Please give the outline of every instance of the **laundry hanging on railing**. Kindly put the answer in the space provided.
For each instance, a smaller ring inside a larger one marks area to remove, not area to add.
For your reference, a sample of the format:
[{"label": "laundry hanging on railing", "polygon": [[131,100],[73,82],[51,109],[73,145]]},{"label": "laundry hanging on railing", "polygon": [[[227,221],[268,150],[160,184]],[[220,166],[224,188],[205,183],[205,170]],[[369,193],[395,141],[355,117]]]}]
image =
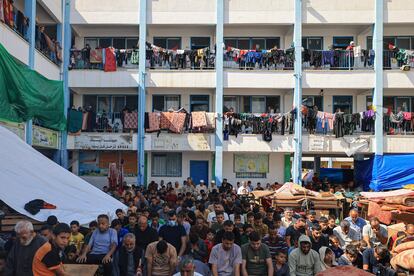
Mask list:
[{"label": "laundry hanging on railing", "polygon": [[225,49],[224,54],[225,67],[233,67],[243,69],[264,68],[268,69],[287,68],[293,68],[294,60],[294,50],[293,48],[285,50],[275,48],[268,50],[248,50],[235,48],[230,46]]},{"label": "laundry hanging on railing", "polygon": [[186,131],[194,133],[200,133],[211,132],[215,129],[215,125],[216,113],[210,112],[193,112],[189,113],[183,108],[177,111],[157,112],[147,112],[145,116],[149,118],[145,122],[145,131],[149,133],[152,132],[156,132],[160,133],[161,130],[165,130],[174,133],[182,133]]}]

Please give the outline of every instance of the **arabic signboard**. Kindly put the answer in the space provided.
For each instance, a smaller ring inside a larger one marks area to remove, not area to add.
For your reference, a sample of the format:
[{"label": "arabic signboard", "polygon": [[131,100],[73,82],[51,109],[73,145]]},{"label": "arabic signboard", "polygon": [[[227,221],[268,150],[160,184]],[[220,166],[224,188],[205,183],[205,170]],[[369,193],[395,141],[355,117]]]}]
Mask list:
[{"label": "arabic signboard", "polygon": [[16,123],[12,122],[0,121],[0,125],[6,128],[15,134],[23,140],[25,140],[25,124],[23,123]]},{"label": "arabic signboard", "polygon": [[268,173],[269,171],[269,155],[265,154],[234,154],[234,172],[239,173],[245,172],[260,173]]},{"label": "arabic signboard", "polygon": [[192,134],[182,135],[166,134],[162,134],[158,136],[154,135],[150,136],[151,140],[151,150],[184,151],[210,151],[212,147],[211,144],[211,139],[212,135],[206,134]]},{"label": "arabic signboard", "polygon": [[58,149],[59,147],[59,133],[60,132],[41,127],[33,125],[32,136],[32,145],[35,146],[46,148],[54,149]]},{"label": "arabic signboard", "polygon": [[324,137],[310,137],[309,140],[309,151],[323,152],[325,147],[325,141]]},{"label": "arabic signboard", "polygon": [[74,149],[93,150],[134,150],[133,143],[133,137],[127,134],[123,135],[117,134],[83,134],[79,136],[74,136]]}]

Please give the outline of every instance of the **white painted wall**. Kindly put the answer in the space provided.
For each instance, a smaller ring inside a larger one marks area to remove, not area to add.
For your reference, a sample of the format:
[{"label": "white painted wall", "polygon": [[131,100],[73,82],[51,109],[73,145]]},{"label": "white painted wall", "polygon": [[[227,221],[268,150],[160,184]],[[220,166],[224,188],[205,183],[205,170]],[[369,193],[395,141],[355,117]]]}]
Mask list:
[{"label": "white painted wall", "polygon": [[52,62],[37,50],[35,50],[35,64],[34,68],[36,71],[44,76],[49,79],[56,80],[60,80],[60,68],[56,64]]},{"label": "white painted wall", "polygon": [[237,182],[251,180],[255,186],[258,181],[262,184],[262,187],[265,187],[266,183],[273,183],[276,181],[280,183],[284,183],[284,154],[280,153],[269,153],[269,173],[267,173],[267,178],[263,179],[257,178],[259,179],[248,179],[236,178],[236,174],[234,171],[234,154],[231,152],[224,152],[223,155],[223,177],[228,179],[229,182],[235,186]]},{"label": "white painted wall", "polygon": [[5,24],[1,22],[0,23],[0,42],[6,49],[9,53],[25,64],[28,64],[29,60],[29,46],[28,42],[18,35]]},{"label": "white painted wall", "polygon": [[59,23],[63,22],[62,17],[63,19],[62,10],[62,1],[60,0],[38,0],[38,3]]},{"label": "white painted wall", "polygon": [[73,0],[71,3],[71,14],[70,16],[71,24],[139,24],[139,0],[130,0],[117,3],[109,0]]}]

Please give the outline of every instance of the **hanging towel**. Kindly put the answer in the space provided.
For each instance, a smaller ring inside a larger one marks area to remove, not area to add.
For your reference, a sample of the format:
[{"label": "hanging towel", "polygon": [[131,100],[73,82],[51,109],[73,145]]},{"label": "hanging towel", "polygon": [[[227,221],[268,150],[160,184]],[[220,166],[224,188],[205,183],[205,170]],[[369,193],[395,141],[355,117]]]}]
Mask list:
[{"label": "hanging towel", "polygon": [[197,128],[206,127],[207,125],[206,114],[207,113],[203,111],[201,112],[192,112],[192,119],[193,125],[192,123],[193,128]]},{"label": "hanging towel", "polygon": [[105,58],[104,71],[107,72],[111,72],[116,71],[116,60],[115,49],[111,47],[107,48],[105,48]]},{"label": "hanging towel", "polygon": [[215,129],[216,127],[216,114],[212,112],[210,112],[206,113],[207,128],[210,129]]},{"label": "hanging towel", "polygon": [[75,110],[71,109],[68,113],[68,132],[71,133],[76,133],[80,131],[83,125],[83,113],[80,111]]}]

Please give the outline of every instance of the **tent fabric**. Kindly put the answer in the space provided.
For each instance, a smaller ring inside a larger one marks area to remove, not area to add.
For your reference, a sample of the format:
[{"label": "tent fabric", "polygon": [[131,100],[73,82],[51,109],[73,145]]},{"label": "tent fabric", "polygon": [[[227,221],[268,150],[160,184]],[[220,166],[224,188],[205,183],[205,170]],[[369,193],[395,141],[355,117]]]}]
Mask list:
[{"label": "tent fabric", "polygon": [[[51,215],[55,215],[59,221],[69,223],[73,220],[78,220],[82,225],[96,219],[99,214],[106,214],[111,217],[115,217],[115,210],[119,208],[126,209],[125,205],[52,161],[25,143],[13,133],[0,125],[0,199],[12,208],[18,212],[39,221],[46,221],[47,217]],[[56,205],[56,209],[42,209],[36,215],[32,215],[24,209],[25,204],[34,199],[41,199],[51,204]]]},{"label": "tent fabric", "polygon": [[351,169],[328,168],[321,168],[320,171],[319,178],[321,179],[325,179],[323,178],[327,177],[330,183],[339,184],[348,183],[348,182],[353,180],[354,179],[353,170]]},{"label": "tent fabric", "polygon": [[355,186],[357,187],[362,186],[364,192],[369,190],[369,185],[372,179],[372,173],[374,157],[369,159],[365,160],[359,160],[361,161],[355,160],[354,163],[354,174]]},{"label": "tent fabric", "polygon": [[8,53],[0,42],[0,118],[15,122],[24,122],[35,118],[42,126],[52,129],[59,130],[64,130],[66,126],[66,120],[64,114],[64,98],[63,81],[50,80],[35,71],[30,69],[25,65],[21,63]]},{"label": "tent fabric", "polygon": [[414,183],[414,154],[399,154],[395,155],[376,155],[374,159],[372,174],[372,179],[369,187],[375,191],[391,190],[394,189],[399,189],[408,184]]}]

